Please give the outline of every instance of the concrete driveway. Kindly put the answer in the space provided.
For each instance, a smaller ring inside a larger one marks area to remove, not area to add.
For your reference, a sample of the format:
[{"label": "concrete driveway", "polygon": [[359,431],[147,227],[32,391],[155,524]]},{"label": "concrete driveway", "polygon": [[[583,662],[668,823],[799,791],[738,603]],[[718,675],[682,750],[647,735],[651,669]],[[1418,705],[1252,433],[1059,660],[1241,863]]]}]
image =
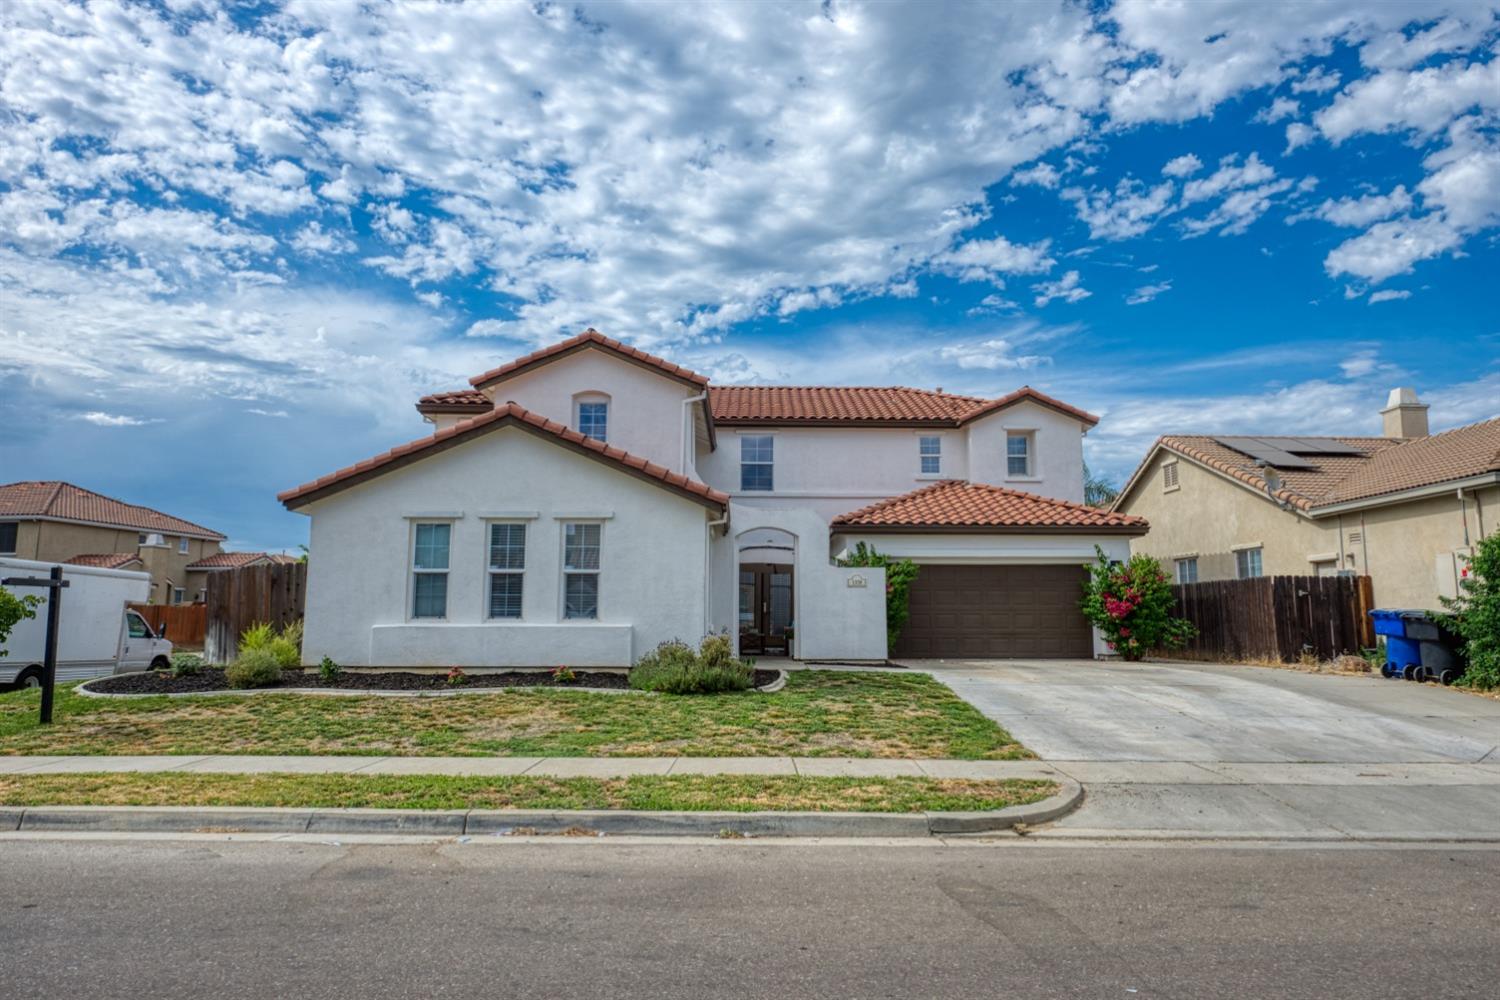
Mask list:
[{"label": "concrete driveway", "polygon": [[1293,839],[1298,840],[1500,840],[1500,702],[1429,685],[1241,666],[1103,663],[1090,661],[913,661],[905,665],[930,672],[1008,730],[1052,767],[1086,785],[1084,808],[1037,834],[1044,837]]},{"label": "concrete driveway", "polygon": [[1477,762],[1487,758],[1500,762],[1500,702],[1429,685],[1254,667],[1180,664],[1132,664],[1086,661],[912,661],[907,665],[930,671],[1046,760],[1073,761],[1310,762]]}]

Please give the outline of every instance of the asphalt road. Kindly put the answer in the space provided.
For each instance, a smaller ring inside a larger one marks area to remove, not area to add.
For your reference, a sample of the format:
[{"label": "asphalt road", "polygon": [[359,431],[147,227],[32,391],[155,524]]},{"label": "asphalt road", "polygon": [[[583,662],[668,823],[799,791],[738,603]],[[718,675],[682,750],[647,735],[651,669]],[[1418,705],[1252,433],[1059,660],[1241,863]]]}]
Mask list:
[{"label": "asphalt road", "polygon": [[1021,842],[1000,846],[709,843],[632,845],[605,843],[364,845],[360,844],[0,840],[0,991],[7,997],[568,997],[572,998],[1019,997],[1491,998],[1500,975],[1500,851],[1054,845]]}]

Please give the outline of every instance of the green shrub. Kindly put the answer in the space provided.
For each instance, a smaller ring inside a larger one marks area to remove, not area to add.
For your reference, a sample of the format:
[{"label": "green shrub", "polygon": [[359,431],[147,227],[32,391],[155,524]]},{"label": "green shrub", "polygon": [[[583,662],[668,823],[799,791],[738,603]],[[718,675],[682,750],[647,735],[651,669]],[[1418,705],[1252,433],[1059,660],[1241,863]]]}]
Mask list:
[{"label": "green shrub", "polygon": [[178,651],[173,653],[171,660],[171,674],[176,677],[186,677],[198,675],[205,668],[205,662],[200,655],[194,653]]},{"label": "green shrub", "polygon": [[270,623],[260,623],[244,631],[241,636],[239,649],[241,653],[258,650],[268,650],[273,653],[283,670],[300,667],[303,626],[300,620],[285,627],[278,633]]},{"label": "green shrub", "polygon": [[11,631],[20,621],[36,618],[35,609],[43,603],[42,599],[35,595],[16,596],[0,585],[0,658],[8,654],[4,647]]},{"label": "green shrub", "polygon": [[342,667],[326,655],[320,660],[319,671],[320,678],[325,682],[334,683],[339,679],[342,673]]},{"label": "green shrub", "polygon": [[711,635],[704,639],[698,652],[679,640],[667,641],[642,657],[630,671],[629,682],[634,689],[671,694],[698,694],[748,690],[753,684],[754,669],[748,664],[733,658],[728,635]]},{"label": "green shrub", "polygon": [[273,686],[279,682],[282,672],[282,668],[274,652],[266,647],[241,651],[238,658],[226,668],[226,679],[232,688],[256,688]]},{"label": "green shrub", "polygon": [[1128,661],[1136,661],[1152,650],[1178,648],[1197,633],[1192,623],[1171,615],[1174,599],[1168,578],[1157,560],[1144,554],[1133,555],[1127,563],[1112,563],[1097,545],[1098,561],[1092,568],[1081,606],[1086,618],[1102,632],[1111,649]]},{"label": "green shrub", "polygon": [[1500,533],[1493,533],[1478,543],[1469,564],[1469,572],[1460,582],[1460,593],[1456,599],[1442,599],[1444,606],[1450,613],[1442,617],[1443,624],[1464,639],[1463,652],[1467,660],[1467,669],[1458,682],[1462,685],[1486,691],[1500,687]]}]

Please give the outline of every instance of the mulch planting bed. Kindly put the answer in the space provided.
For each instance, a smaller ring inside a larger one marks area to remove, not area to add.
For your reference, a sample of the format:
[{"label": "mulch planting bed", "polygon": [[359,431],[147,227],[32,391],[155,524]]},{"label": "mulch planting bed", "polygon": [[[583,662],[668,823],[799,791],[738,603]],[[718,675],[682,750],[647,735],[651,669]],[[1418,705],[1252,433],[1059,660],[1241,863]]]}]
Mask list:
[{"label": "mulch planting bed", "polygon": [[[490,673],[467,673],[464,685],[450,685],[446,672],[375,672],[345,671],[334,681],[326,681],[314,670],[286,671],[280,683],[261,690],[281,688],[407,691],[486,689],[532,687],[580,688],[625,690],[629,688],[627,674],[619,672],[577,670],[573,681],[559,682],[547,671],[510,671]],[[122,674],[96,679],[88,683],[88,691],[104,694],[169,694],[232,691],[222,669],[206,668],[198,674],[178,677],[166,672],[145,672]],[[757,687],[769,684],[777,678],[779,671],[755,670],[753,684]]]}]

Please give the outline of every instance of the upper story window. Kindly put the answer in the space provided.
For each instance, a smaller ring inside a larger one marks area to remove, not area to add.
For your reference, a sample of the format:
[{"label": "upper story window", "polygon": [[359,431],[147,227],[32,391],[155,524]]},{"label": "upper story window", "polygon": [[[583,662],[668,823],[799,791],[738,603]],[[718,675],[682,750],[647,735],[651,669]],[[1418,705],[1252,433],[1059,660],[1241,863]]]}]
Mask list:
[{"label": "upper story window", "polygon": [[488,565],[489,569],[489,617],[494,618],[521,618],[523,613],[523,588],[525,560],[526,525],[521,523],[495,523],[490,525]]},{"label": "upper story window", "polygon": [[178,550],[180,554],[188,554],[189,550],[189,538],[185,536],[179,538]]},{"label": "upper story window", "polygon": [[574,395],[574,426],[580,433],[600,441],[608,441],[610,397],[602,392],[591,391]]},{"label": "upper story window", "polygon": [[598,523],[570,522],[564,524],[564,619],[596,619],[598,615],[599,585],[602,539],[602,525]]},{"label": "upper story window", "polygon": [[18,540],[18,522],[2,522],[0,526],[0,554],[7,555],[13,555],[17,552]]},{"label": "upper story window", "polygon": [[1034,475],[1034,433],[1029,431],[1012,431],[1007,434],[1007,477],[1030,477]]},{"label": "upper story window", "polygon": [[1176,582],[1180,584],[1198,583],[1198,561],[1196,557],[1176,559]]},{"label": "upper story window", "polygon": [[774,487],[773,467],[774,463],[774,435],[755,435],[740,437],[741,481],[740,490],[745,491],[771,491]]},{"label": "upper story window", "polygon": [[143,546],[158,547],[166,547],[166,542],[164,536],[159,533],[142,533],[138,535],[138,543]]},{"label": "upper story window", "polygon": [[937,475],[941,473],[941,451],[942,439],[938,436],[920,436],[919,441],[919,449],[920,475]]},{"label": "upper story window", "polygon": [[1162,479],[1164,492],[1175,490],[1179,488],[1179,473],[1178,464],[1175,460],[1162,465]]},{"label": "upper story window", "polygon": [[1237,575],[1239,579],[1249,579],[1263,577],[1262,558],[1262,551],[1260,547],[1236,550]]},{"label": "upper story window", "polygon": [[412,569],[412,618],[446,618],[446,605],[451,534],[451,525],[447,523],[417,523],[414,527],[414,539]]}]

